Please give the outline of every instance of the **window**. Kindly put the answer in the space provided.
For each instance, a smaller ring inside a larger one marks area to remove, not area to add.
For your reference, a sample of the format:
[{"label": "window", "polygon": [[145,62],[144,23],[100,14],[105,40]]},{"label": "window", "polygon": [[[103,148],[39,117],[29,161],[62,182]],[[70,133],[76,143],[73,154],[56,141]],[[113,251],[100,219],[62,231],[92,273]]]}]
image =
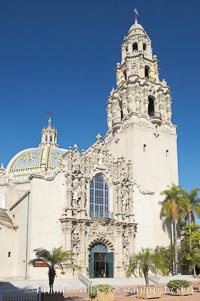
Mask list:
[{"label": "window", "polygon": [[166,150],[166,157],[170,156],[169,155],[169,150]]},{"label": "window", "polygon": [[133,52],[137,52],[138,50],[138,45],[135,41],[135,43],[133,43],[132,48]]},{"label": "window", "polygon": [[148,80],[149,79],[150,69],[150,67],[149,66],[145,66],[145,76]]},{"label": "window", "polygon": [[146,51],[147,46],[144,42],[143,45],[143,51]]},{"label": "window", "polygon": [[123,71],[124,79],[127,80],[127,75],[126,70]]},{"label": "window", "polygon": [[54,141],[53,140],[51,135],[50,138],[50,142]]},{"label": "window", "polygon": [[146,152],[146,144],[144,144],[143,147],[143,152]]},{"label": "window", "polygon": [[108,187],[102,176],[103,175],[96,175],[92,180],[90,183],[90,216],[93,217],[109,217],[109,213],[108,206],[109,208],[108,199]]},{"label": "window", "polygon": [[149,101],[148,106],[148,115],[150,116],[154,116],[155,115],[154,106],[154,98],[150,96],[148,98],[148,103]]},{"label": "window", "polygon": [[46,135],[45,137],[45,141],[48,141],[48,136]]}]

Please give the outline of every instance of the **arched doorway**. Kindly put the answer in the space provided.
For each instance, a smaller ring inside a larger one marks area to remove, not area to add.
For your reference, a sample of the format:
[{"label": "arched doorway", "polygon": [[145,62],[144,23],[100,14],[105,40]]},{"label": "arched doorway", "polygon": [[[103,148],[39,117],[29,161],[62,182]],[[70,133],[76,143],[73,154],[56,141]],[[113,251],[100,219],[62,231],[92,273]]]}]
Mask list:
[{"label": "arched doorway", "polygon": [[108,252],[107,248],[104,244],[98,243],[93,244],[90,249],[89,260],[89,270],[90,278],[113,278],[114,276],[114,263],[113,252]]}]

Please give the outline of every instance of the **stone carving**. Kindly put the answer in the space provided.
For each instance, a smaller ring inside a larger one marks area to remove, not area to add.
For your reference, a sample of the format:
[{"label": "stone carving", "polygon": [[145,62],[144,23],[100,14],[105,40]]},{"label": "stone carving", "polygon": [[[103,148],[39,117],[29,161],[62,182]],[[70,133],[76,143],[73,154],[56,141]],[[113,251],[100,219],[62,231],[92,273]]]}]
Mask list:
[{"label": "stone carving", "polygon": [[[109,250],[115,251],[119,248],[117,252],[123,255],[120,260],[122,265],[127,266],[129,253],[129,243],[133,244],[135,234],[134,229],[130,230],[130,226],[134,224],[133,219],[133,200],[132,165],[130,161],[126,162],[124,158],[113,159],[106,146],[98,134],[97,141],[86,151],[79,152],[76,146],[69,150],[63,160],[66,167],[64,174],[66,178],[66,202],[67,206],[61,219],[62,228],[68,236],[71,232],[71,244],[72,250],[77,261],[86,266],[84,260],[89,254],[90,246],[96,243],[105,244]],[[89,192],[90,182],[96,174],[101,174],[112,192],[109,202],[109,216],[98,218],[90,218],[90,201]],[[85,251],[86,257],[81,255]]]},{"label": "stone carving", "polygon": [[72,232],[72,249],[74,254],[79,254],[80,252],[80,236],[78,226],[79,225],[75,226],[74,227],[74,228]]}]

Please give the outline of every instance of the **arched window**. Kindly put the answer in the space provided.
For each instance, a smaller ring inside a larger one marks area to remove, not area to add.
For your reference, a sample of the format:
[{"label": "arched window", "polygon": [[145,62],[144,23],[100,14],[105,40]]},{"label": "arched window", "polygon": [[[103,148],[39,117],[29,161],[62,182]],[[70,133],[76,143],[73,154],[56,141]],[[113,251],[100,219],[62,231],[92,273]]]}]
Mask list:
[{"label": "arched window", "polygon": [[52,136],[50,136],[50,142],[54,141],[53,140]]},{"label": "arched window", "polygon": [[138,45],[135,41],[135,43],[133,43],[132,48],[133,52],[137,52],[138,50]]},{"label": "arched window", "polygon": [[102,176],[102,175],[99,174],[95,176],[90,183],[90,217],[109,217],[109,209],[108,191],[108,187]]},{"label": "arched window", "polygon": [[45,135],[45,141],[48,141],[48,137],[49,136]]},{"label": "arched window", "polygon": [[128,52],[128,46],[126,46],[126,52]]},{"label": "arched window", "polygon": [[146,51],[147,46],[144,42],[143,45],[143,51]]},{"label": "arched window", "polygon": [[126,70],[123,71],[124,79],[127,80],[127,75]]},{"label": "arched window", "polygon": [[149,66],[145,66],[145,76],[148,80],[149,79],[150,69],[150,67]]},{"label": "arched window", "polygon": [[154,103],[154,98],[150,96],[148,98],[148,103],[149,101],[148,106],[148,115],[150,116],[154,116],[155,112]]}]

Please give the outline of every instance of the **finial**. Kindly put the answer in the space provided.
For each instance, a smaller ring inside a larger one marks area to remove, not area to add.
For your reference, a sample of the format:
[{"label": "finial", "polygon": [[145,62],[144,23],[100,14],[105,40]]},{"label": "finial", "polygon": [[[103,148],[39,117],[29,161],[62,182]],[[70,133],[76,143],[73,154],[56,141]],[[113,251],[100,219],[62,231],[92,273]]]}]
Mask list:
[{"label": "finial", "polygon": [[99,132],[96,137],[96,138],[97,141],[101,141],[102,137]]},{"label": "finial", "polygon": [[139,15],[138,11],[135,7],[134,9],[135,19],[135,24],[138,24],[138,22],[137,18]]},{"label": "finial", "polygon": [[52,128],[52,121],[51,117],[53,114],[53,112],[48,112],[49,117],[48,122],[48,127],[51,128]]},{"label": "finial", "polygon": [[52,126],[52,121],[50,117],[48,120],[48,128],[51,128]]},{"label": "finial", "polygon": [[78,148],[77,144],[74,144],[74,147],[73,147],[76,152],[78,149]]},{"label": "finial", "polygon": [[112,96],[115,90],[114,89],[113,87],[110,93],[110,96]]}]

